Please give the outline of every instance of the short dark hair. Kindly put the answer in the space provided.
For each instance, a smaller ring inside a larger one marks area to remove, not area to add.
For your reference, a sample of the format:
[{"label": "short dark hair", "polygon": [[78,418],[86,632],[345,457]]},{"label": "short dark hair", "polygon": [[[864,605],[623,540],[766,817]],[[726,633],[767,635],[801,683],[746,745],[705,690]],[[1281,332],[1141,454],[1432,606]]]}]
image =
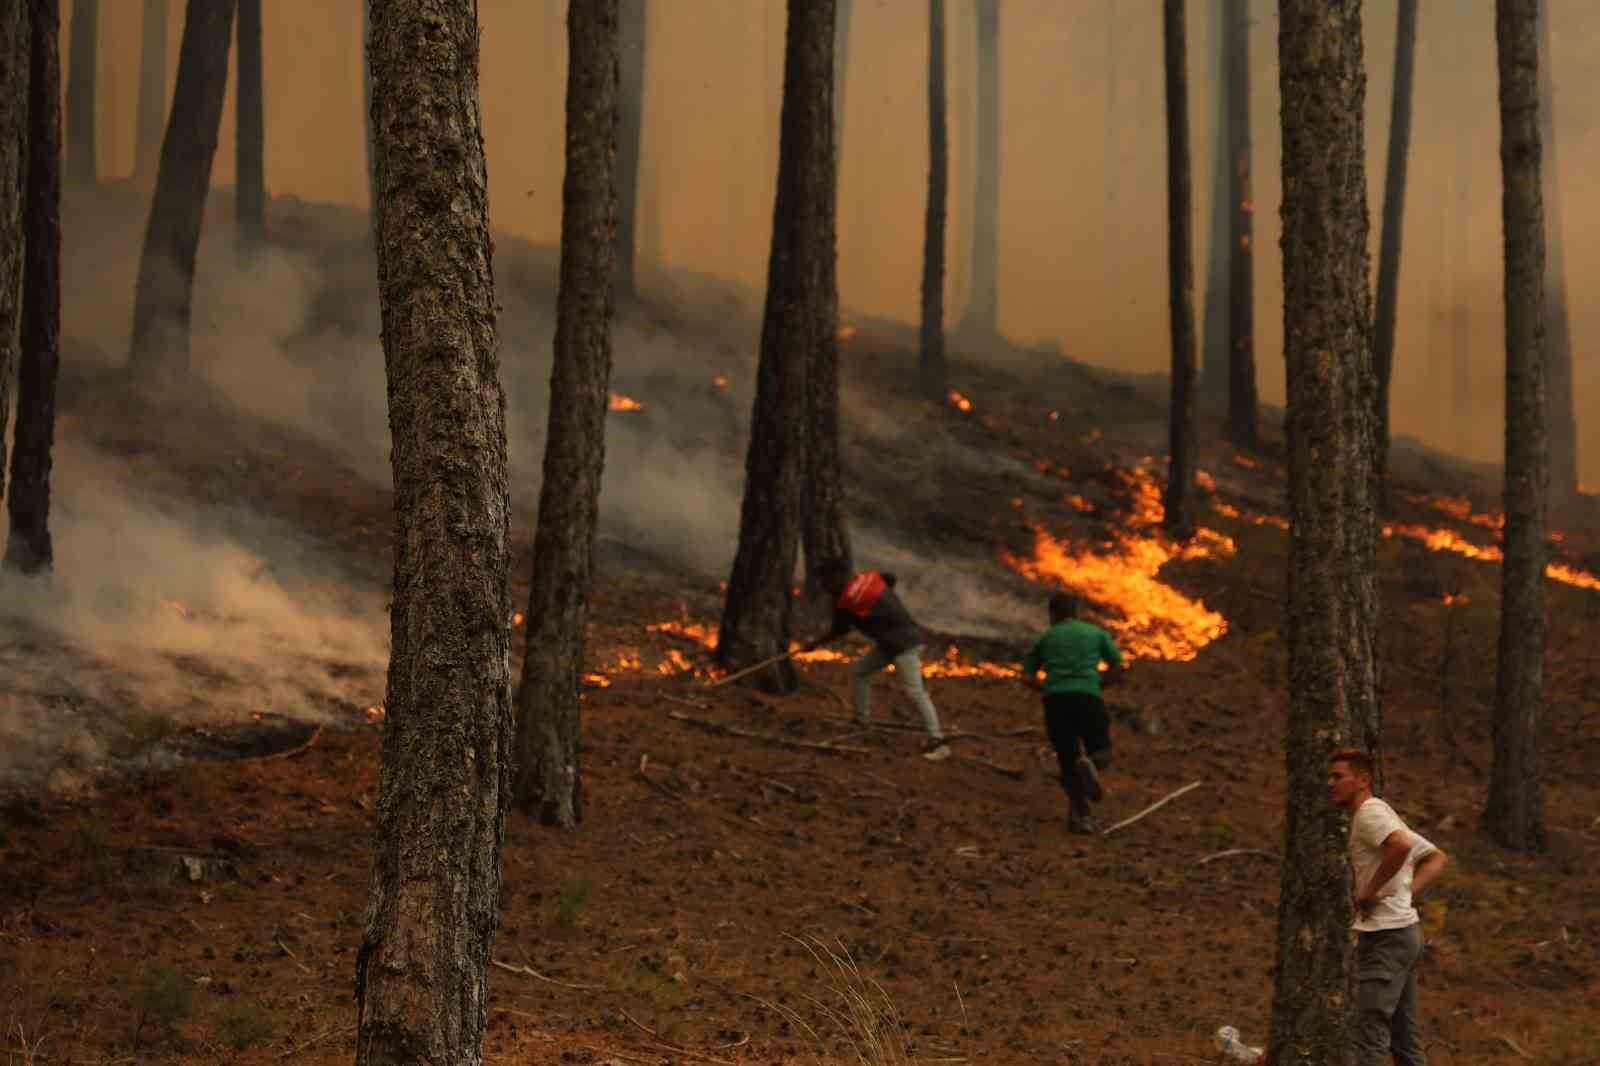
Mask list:
[{"label": "short dark hair", "polygon": [[1048,603],[1049,614],[1052,625],[1075,617],[1077,610],[1078,602],[1076,597],[1067,593],[1059,593],[1052,595]]},{"label": "short dark hair", "polygon": [[1334,763],[1342,762],[1347,764],[1353,772],[1373,777],[1375,770],[1375,762],[1372,755],[1364,749],[1353,747],[1345,747],[1331,752],[1328,759],[1330,766]]}]

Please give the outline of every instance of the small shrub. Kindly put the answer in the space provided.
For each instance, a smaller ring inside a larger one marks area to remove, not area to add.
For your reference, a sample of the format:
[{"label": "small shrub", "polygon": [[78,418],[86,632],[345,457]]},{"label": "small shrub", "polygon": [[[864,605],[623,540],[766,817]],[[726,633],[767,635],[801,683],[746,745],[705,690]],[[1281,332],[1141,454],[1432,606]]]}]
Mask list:
[{"label": "small shrub", "polygon": [[585,877],[567,881],[562,886],[556,901],[553,919],[556,924],[564,928],[569,928],[575,925],[579,912],[592,896],[592,881]]},{"label": "small shrub", "polygon": [[135,1007],[138,1019],[133,1037],[133,1047],[138,1049],[145,1026],[154,1024],[167,1031],[192,1013],[194,987],[171,966],[159,965],[146,970],[142,976],[136,992]]}]

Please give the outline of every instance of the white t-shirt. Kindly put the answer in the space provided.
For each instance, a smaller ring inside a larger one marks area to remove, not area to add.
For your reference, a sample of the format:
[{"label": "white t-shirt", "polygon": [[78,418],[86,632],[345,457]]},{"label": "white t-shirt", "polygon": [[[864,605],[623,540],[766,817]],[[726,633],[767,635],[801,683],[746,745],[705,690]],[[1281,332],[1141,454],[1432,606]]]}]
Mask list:
[{"label": "white t-shirt", "polygon": [[1357,915],[1352,928],[1365,932],[1408,927],[1418,922],[1419,917],[1412,903],[1411,892],[1414,868],[1417,862],[1437,850],[1431,842],[1407,828],[1389,804],[1373,796],[1362,803],[1351,819],[1349,846],[1356,893],[1364,890],[1381,863],[1383,842],[1396,830],[1407,831],[1412,841],[1411,851],[1398,872],[1384,885],[1379,887],[1377,904],[1366,918]]}]

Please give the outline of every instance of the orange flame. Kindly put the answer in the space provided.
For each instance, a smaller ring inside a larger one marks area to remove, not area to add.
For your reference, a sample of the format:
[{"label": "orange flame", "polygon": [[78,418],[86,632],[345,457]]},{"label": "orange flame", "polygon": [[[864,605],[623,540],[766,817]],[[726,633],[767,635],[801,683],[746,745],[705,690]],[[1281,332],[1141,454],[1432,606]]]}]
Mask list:
[{"label": "orange flame", "polygon": [[1103,604],[1115,615],[1107,621],[1127,657],[1184,661],[1195,658],[1200,648],[1226,633],[1227,624],[1223,616],[1156,579],[1161,567],[1173,560],[1231,555],[1235,549],[1232,539],[1204,528],[1187,544],[1176,544],[1159,533],[1161,515],[1160,488],[1147,470],[1123,474],[1133,507],[1123,529],[1113,533],[1113,550],[1104,554],[1075,548],[1036,525],[1032,527],[1035,540],[1032,557],[1025,559],[1002,551],[1004,563],[1031,580],[1067,588]]},{"label": "orange flame", "polygon": [[375,721],[383,719],[386,715],[386,708],[382,705],[367,706],[363,712],[368,719]]},{"label": "orange flame", "polygon": [[642,404],[628,397],[612,391],[609,396],[609,410],[617,412],[634,412],[643,410]]},{"label": "orange flame", "polygon": [[723,375],[718,375],[712,378],[712,384],[719,389],[725,389],[728,385],[728,378]]},{"label": "orange flame", "polygon": [[952,388],[948,394],[949,401],[952,406],[964,413],[968,413],[972,411],[973,407],[971,401],[962,394]]},{"label": "orange flame", "polygon": [[837,332],[838,339],[848,339],[856,334],[856,327],[846,325],[839,328]]}]

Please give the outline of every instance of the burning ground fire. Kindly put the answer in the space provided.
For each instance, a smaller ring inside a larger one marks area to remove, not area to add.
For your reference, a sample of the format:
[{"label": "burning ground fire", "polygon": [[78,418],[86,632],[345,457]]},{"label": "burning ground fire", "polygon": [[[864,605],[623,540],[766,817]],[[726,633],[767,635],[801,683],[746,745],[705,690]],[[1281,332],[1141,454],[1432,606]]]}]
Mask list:
[{"label": "burning ground fire", "polygon": [[[982,661],[968,661],[956,646],[950,646],[941,658],[924,662],[924,675],[930,677],[953,678],[1016,678],[1020,673],[1018,666]],[[649,624],[646,630],[679,638],[696,644],[706,652],[716,649],[718,633],[714,626],[685,618]],[[850,662],[856,657],[849,652],[828,648],[821,648],[805,652],[798,651],[799,644],[791,644],[794,661],[803,663]],[[656,666],[657,671],[666,676],[693,671],[697,672],[693,663],[676,649],[670,649],[665,660]]]},{"label": "burning ground fire", "polygon": [[643,405],[634,399],[612,391],[609,395],[609,410],[615,412],[637,412],[643,410]]},{"label": "burning ground fire", "polygon": [[1028,579],[1068,589],[1108,609],[1103,621],[1129,659],[1194,660],[1200,649],[1227,632],[1226,618],[1157,579],[1160,569],[1171,560],[1229,556],[1236,550],[1231,538],[1203,528],[1185,545],[1162,536],[1160,488],[1148,469],[1122,473],[1133,506],[1127,521],[1113,535],[1111,550],[1101,552],[1073,546],[1034,524],[1034,551],[1028,559],[1002,551],[1002,561]]}]

